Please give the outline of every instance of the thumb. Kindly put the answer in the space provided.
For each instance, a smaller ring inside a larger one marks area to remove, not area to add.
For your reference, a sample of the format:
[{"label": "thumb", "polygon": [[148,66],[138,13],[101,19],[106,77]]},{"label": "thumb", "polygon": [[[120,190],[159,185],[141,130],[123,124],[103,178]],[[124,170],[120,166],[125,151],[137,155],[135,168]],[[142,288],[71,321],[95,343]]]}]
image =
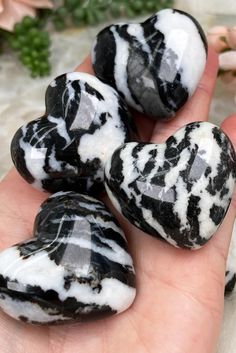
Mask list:
[{"label": "thumb", "polygon": [[[236,243],[236,239],[232,238],[232,233],[236,215],[236,190],[235,190],[230,207],[227,214],[226,218],[222,225],[220,229],[220,233],[224,233],[223,236],[216,237],[215,241],[216,245],[220,247],[222,250],[224,257],[227,258],[226,273],[226,291],[232,291],[235,285],[236,279],[236,259],[234,255]],[[221,127],[224,132],[228,135],[234,145],[236,150],[236,115],[231,115],[223,121]]]},{"label": "thumb", "polygon": [[[216,247],[217,249],[221,251],[223,258],[227,258],[233,228],[234,222],[236,215],[236,191],[235,189],[232,199],[232,201],[226,216],[222,224],[217,232],[215,237],[213,237],[212,241],[212,245]],[[231,115],[224,120],[221,126],[222,130],[227,134],[234,146],[236,151],[236,115]]]}]

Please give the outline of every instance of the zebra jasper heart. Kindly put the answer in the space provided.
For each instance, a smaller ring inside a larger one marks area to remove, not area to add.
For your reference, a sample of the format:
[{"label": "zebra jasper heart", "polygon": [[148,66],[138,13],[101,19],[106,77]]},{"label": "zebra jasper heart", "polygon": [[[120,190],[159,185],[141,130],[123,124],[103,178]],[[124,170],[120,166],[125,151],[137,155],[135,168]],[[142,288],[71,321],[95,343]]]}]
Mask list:
[{"label": "zebra jasper heart", "polygon": [[125,99],[128,104],[137,110],[155,118],[168,118],[174,116],[176,111],[180,109],[194,92],[203,73],[206,64],[207,48],[207,43],[204,32],[197,21],[190,15],[181,11],[172,9],[165,9],[157,13],[140,24],[118,24],[107,27],[98,34],[92,50],[92,61],[95,74],[100,79],[116,88]]},{"label": "zebra jasper heart", "polygon": [[104,163],[110,154],[123,143],[131,140],[133,129],[130,115],[124,102],[113,88],[103,83],[93,76],[83,73],[74,72],[62,75],[56,78],[49,86],[46,93],[46,113],[43,117],[30,122],[19,129],[14,136],[11,146],[11,155],[16,168],[23,178],[37,188],[52,192],[72,190],[91,194],[96,193],[103,189],[104,169]]},{"label": "zebra jasper heart", "polygon": [[217,126],[206,122],[195,122],[187,125],[179,130],[163,144],[143,143],[128,143],[118,148],[107,162],[105,168],[105,179],[107,191],[115,207],[132,223],[144,231],[154,236],[162,238],[174,246],[192,249],[198,249],[209,240],[223,220],[230,203],[235,183],[235,152],[229,139]]},{"label": "zebra jasper heart", "polygon": [[32,323],[43,324],[48,324],[64,322],[92,320],[109,316],[126,310],[132,303],[135,297],[135,277],[132,259],[127,250],[127,243],[122,230],[116,220],[101,202],[93,198],[72,192],[58,192],[43,203],[35,220],[34,233],[35,238],[18,244],[0,252],[0,307],[13,318]]}]

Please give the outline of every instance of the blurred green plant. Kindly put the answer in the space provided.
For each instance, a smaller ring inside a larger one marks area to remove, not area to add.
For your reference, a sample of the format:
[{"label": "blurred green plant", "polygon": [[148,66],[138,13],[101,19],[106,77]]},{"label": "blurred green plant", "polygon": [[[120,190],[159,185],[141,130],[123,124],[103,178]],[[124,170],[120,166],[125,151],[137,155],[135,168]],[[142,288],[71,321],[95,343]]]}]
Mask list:
[{"label": "blurred green plant", "polygon": [[121,16],[128,17],[132,17],[158,11],[163,8],[171,7],[173,4],[173,0],[128,0],[130,1],[122,0],[64,0],[63,5],[52,11],[52,18],[56,29],[64,29],[69,24],[73,24],[77,26],[94,25],[107,20]]},{"label": "blurred green plant", "polygon": [[4,53],[3,52],[3,47],[5,39],[5,34],[3,30],[0,30],[0,54]]},{"label": "blurred green plant", "polygon": [[173,6],[173,0],[117,0],[61,0],[59,7],[56,0],[53,10],[39,10],[37,18],[32,18],[28,16],[24,17],[23,20],[15,25],[13,33],[7,33],[0,32],[0,52],[4,46],[4,42],[8,42],[11,48],[15,51],[23,65],[27,67],[30,72],[32,77],[41,77],[49,74],[51,69],[50,60],[50,40],[49,33],[47,29],[51,22],[56,30],[63,30],[72,26],[82,27],[88,25],[92,26],[105,21],[120,17],[127,17],[131,18],[137,16],[153,13],[163,8],[168,8]]},{"label": "blurred green plant", "polygon": [[20,60],[30,71],[32,77],[44,76],[50,73],[51,66],[49,61],[50,51],[49,49],[50,45],[50,40],[49,35],[47,31],[43,31],[42,26],[42,22],[38,18],[34,18],[27,16],[19,23],[15,24],[14,29],[14,33],[9,34],[8,37],[9,43],[11,48],[16,51]]}]

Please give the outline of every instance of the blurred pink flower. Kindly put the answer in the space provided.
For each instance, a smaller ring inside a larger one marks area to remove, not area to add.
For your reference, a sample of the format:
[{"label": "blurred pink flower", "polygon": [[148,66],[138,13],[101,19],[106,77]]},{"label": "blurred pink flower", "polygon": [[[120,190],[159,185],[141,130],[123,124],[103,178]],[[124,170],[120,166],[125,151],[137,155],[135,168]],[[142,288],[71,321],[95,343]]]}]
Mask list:
[{"label": "blurred pink flower", "polygon": [[228,39],[229,45],[232,49],[236,49],[236,26],[233,27],[229,29]]},{"label": "blurred pink flower", "polygon": [[235,87],[236,79],[235,72],[233,71],[225,71],[227,72],[222,72],[220,76],[221,79],[224,84],[228,85],[228,87],[232,87],[233,85],[233,89],[235,92]]},{"label": "blurred pink flower", "polygon": [[219,57],[219,68],[224,71],[235,70],[236,70],[236,51],[232,50],[225,52],[220,54]]},{"label": "blurred pink flower", "polygon": [[34,17],[36,14],[36,8],[53,8],[52,0],[0,0],[0,28],[10,31],[12,31],[14,27],[15,23],[20,22],[24,16],[29,16]]},{"label": "blurred pink flower", "polygon": [[223,51],[228,48],[229,48],[228,39],[228,28],[224,26],[215,26],[210,29],[207,34],[208,44],[213,47],[214,50],[218,53],[222,52]]}]

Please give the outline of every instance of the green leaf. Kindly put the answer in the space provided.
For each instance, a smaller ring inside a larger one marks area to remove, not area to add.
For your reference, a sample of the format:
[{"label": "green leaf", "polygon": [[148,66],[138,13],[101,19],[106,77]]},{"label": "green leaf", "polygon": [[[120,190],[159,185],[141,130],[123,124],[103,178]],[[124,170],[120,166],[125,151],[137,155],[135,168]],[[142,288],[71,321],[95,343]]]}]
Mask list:
[{"label": "green leaf", "polygon": [[19,35],[23,33],[24,31],[23,27],[22,27],[21,23],[16,23],[14,26],[14,30],[15,34]]},{"label": "green leaf", "polygon": [[134,1],[130,2],[130,4],[131,10],[132,8],[135,12],[139,13],[143,10],[144,6],[145,6],[143,1],[137,0],[138,1]]},{"label": "green leaf", "polygon": [[35,19],[29,16],[25,16],[22,21],[21,23],[23,28],[26,30],[33,26],[35,23]]}]

